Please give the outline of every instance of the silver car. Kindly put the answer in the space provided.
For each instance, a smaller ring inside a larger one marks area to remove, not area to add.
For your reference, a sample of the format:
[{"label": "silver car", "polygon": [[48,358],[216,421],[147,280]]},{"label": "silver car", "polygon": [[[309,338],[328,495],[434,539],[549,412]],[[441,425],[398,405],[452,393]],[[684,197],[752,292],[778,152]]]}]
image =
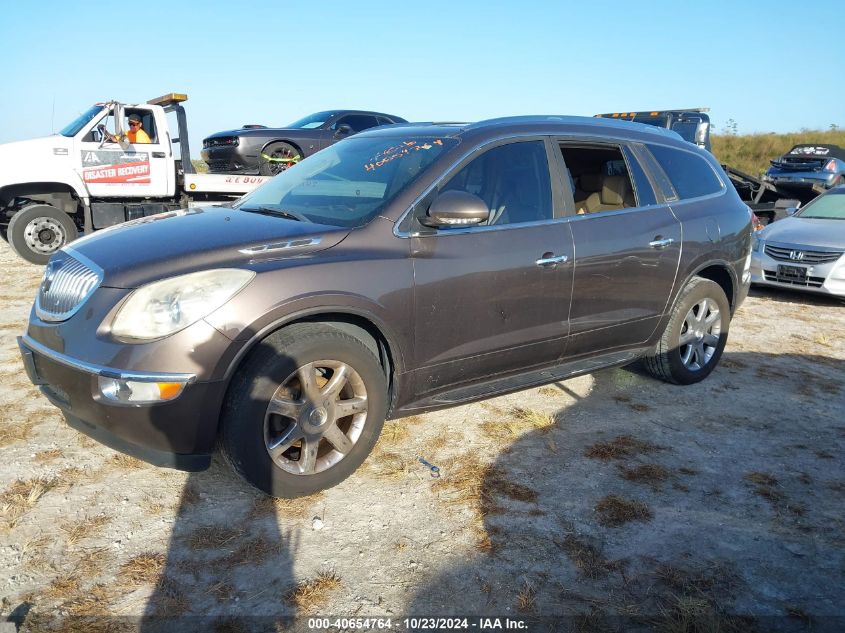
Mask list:
[{"label": "silver car", "polygon": [[754,235],[751,265],[751,283],[840,296],[845,296],[845,190],[845,185],[832,189],[814,200],[794,215],[769,225]]}]

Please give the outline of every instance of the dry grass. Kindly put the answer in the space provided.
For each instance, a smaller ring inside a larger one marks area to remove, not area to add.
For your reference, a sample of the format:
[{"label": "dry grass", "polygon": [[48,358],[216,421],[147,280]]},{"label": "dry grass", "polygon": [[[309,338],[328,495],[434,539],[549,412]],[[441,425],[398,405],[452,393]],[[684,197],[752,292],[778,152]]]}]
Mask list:
[{"label": "dry grass", "polygon": [[200,550],[214,550],[226,547],[238,539],[242,537],[244,533],[243,529],[217,525],[209,525],[200,527],[192,531],[187,538],[187,543],[190,549],[195,551]]},{"label": "dry grass", "polygon": [[36,454],[33,459],[36,463],[46,463],[61,458],[63,455],[63,451],[59,449],[52,449],[48,450],[42,451]]},{"label": "dry grass", "polygon": [[62,604],[61,610],[73,616],[98,616],[110,613],[109,604],[122,593],[113,586],[109,586],[104,584],[95,584],[94,586],[87,589],[83,592],[78,593]]},{"label": "dry grass", "polygon": [[802,131],[784,134],[753,134],[743,135],[727,134],[711,135],[712,150],[721,162],[752,175],[759,176],[768,168],[770,160],[780,156],[799,143],[821,143],[845,145],[845,131],[839,130],[818,131],[802,129]]},{"label": "dry grass", "polygon": [[146,552],[135,556],[123,564],[119,570],[118,576],[121,581],[131,586],[134,586],[154,583],[161,575],[166,561],[166,555],[159,553]]},{"label": "dry grass", "polygon": [[184,613],[190,609],[190,603],[181,585],[177,580],[166,575],[162,575],[155,584],[155,592],[150,600],[155,603],[156,611],[156,615],[171,617],[178,616]]},{"label": "dry grass", "polygon": [[560,389],[553,387],[543,387],[538,390],[538,394],[543,396],[550,397],[556,397],[562,394]]},{"label": "dry grass", "polygon": [[40,498],[47,492],[57,486],[57,478],[38,477],[33,479],[25,480],[18,479],[0,494],[0,516],[8,529],[13,528],[21,517],[28,511],[33,508]]},{"label": "dry grass", "polygon": [[527,613],[534,610],[536,603],[536,591],[531,581],[525,580],[523,585],[517,596],[517,608],[520,612]]},{"label": "dry grass", "polygon": [[259,536],[241,543],[236,549],[231,551],[224,557],[214,562],[215,567],[227,569],[237,566],[251,564],[261,564],[272,560],[281,553],[281,547],[279,541],[272,541],[264,536]]},{"label": "dry grass", "polygon": [[100,575],[105,568],[113,563],[114,556],[112,551],[106,547],[101,547],[88,550],[78,559],[74,566],[74,572],[85,578],[90,578]]},{"label": "dry grass", "polygon": [[280,499],[266,496],[262,496],[256,499],[249,514],[249,518],[259,518],[267,516],[278,516],[286,518],[293,518],[300,519],[306,517],[310,512],[315,503],[323,499],[325,495],[321,492],[313,495],[292,499]]},{"label": "dry grass", "polygon": [[632,482],[650,485],[656,487],[667,480],[669,475],[668,470],[663,466],[656,464],[643,464],[633,467],[628,467],[623,465],[619,465],[620,476],[624,479]]},{"label": "dry grass", "polygon": [[286,595],[285,600],[304,613],[310,613],[328,602],[330,593],[341,586],[341,578],[332,571],[323,571],[315,579],[301,582]]},{"label": "dry grass", "polygon": [[113,455],[107,460],[107,464],[118,469],[129,470],[144,468],[148,465],[146,463],[138,459],[122,453],[118,453]]},{"label": "dry grass", "polygon": [[628,435],[623,435],[615,438],[607,442],[598,442],[586,448],[584,453],[586,457],[593,459],[597,459],[606,461],[630,458],[642,454],[654,452],[663,449],[660,446],[644,441],[638,439]]},{"label": "dry grass", "polygon": [[773,476],[767,473],[761,472],[751,472],[744,475],[744,479],[750,483],[760,486],[769,486],[769,487],[778,485],[778,480]]},{"label": "dry grass", "polygon": [[600,500],[595,507],[599,523],[606,527],[618,527],[633,521],[650,521],[654,515],[645,503],[625,498],[618,495],[608,495]]},{"label": "dry grass", "polygon": [[651,410],[650,406],[643,403],[628,403],[628,407],[637,412],[647,412]]},{"label": "dry grass", "polygon": [[66,574],[55,578],[51,581],[46,590],[44,591],[43,596],[48,599],[63,602],[69,600],[77,594],[79,590],[79,579],[77,575],[73,574]]},{"label": "dry grass", "polygon": [[481,492],[481,508],[484,515],[503,511],[493,500],[493,495],[499,495],[507,498],[525,503],[535,503],[539,494],[535,490],[527,486],[511,481],[506,471],[499,466],[494,465],[486,469],[484,473],[483,486]]},{"label": "dry grass", "polygon": [[404,478],[410,471],[410,467],[415,460],[406,447],[410,434],[410,427],[422,421],[419,415],[386,424],[373,451],[366,461],[363,466],[364,471],[369,473],[380,479],[393,480]]},{"label": "dry grass", "polygon": [[208,594],[213,595],[218,602],[227,602],[231,600],[235,597],[236,593],[234,586],[229,583],[220,581],[214,584],[205,592]]},{"label": "dry grass", "polygon": [[111,518],[103,515],[87,518],[77,521],[71,521],[63,523],[59,528],[67,534],[66,542],[71,547],[80,541],[95,535],[107,524],[111,521]]},{"label": "dry grass", "polygon": [[590,579],[604,578],[610,571],[619,570],[624,564],[620,561],[608,561],[601,553],[600,549],[583,540],[579,539],[574,533],[569,533],[562,539],[554,539],[553,541],[569,558],[578,570],[580,575]]},{"label": "dry grass", "polygon": [[554,417],[544,412],[520,407],[513,407],[503,411],[499,409],[492,409],[501,415],[500,419],[484,421],[481,425],[481,429],[490,437],[496,440],[509,443],[528,432],[535,431],[546,432],[550,430],[555,423]]},{"label": "dry grass", "polygon": [[669,591],[660,591],[657,607],[659,618],[653,623],[655,630],[667,633],[744,633],[755,630],[751,622],[740,617],[726,615],[725,609],[729,603],[739,581],[735,573],[722,564],[712,564],[700,570],[688,570],[669,564],[664,563],[657,566],[654,574],[659,584]]},{"label": "dry grass", "polygon": [[8,421],[4,419],[0,423],[0,447],[8,446],[14,443],[28,440],[31,436],[34,424],[29,420],[22,422]]}]

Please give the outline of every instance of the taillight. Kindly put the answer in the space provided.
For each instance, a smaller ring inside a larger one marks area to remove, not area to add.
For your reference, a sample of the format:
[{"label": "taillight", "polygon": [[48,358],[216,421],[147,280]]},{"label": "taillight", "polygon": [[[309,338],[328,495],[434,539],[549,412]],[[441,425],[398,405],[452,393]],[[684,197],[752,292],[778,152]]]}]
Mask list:
[{"label": "taillight", "polygon": [[836,160],[832,159],[825,165],[824,170],[826,171],[833,172],[837,171],[836,166]]}]

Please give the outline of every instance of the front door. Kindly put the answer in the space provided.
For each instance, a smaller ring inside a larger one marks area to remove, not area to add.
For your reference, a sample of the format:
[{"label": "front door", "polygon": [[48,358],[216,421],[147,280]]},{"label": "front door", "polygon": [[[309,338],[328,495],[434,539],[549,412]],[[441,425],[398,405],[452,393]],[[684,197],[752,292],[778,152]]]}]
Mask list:
[{"label": "front door", "polygon": [[[169,192],[169,179],[175,177],[167,166],[173,164],[169,159],[171,150],[166,130],[157,130],[152,111],[134,108],[130,111],[139,115],[144,130],[152,142],[146,143],[113,142],[107,139],[103,141],[101,125],[111,134],[116,130],[114,111],[109,112],[82,135],[77,146],[77,169],[91,196],[99,198],[116,197],[144,198],[165,197]],[[130,112],[124,111],[124,119],[119,126],[126,132],[129,128],[126,118]]]},{"label": "front door", "polygon": [[492,211],[486,226],[439,230],[431,234],[412,237],[411,252],[415,278],[415,359],[418,394],[431,393],[489,376],[555,362],[563,353],[568,332],[568,315],[572,281],[572,239],[568,223],[558,215],[551,188],[546,149],[542,139],[502,144],[477,156],[457,171],[439,191],[460,190],[480,196]]}]

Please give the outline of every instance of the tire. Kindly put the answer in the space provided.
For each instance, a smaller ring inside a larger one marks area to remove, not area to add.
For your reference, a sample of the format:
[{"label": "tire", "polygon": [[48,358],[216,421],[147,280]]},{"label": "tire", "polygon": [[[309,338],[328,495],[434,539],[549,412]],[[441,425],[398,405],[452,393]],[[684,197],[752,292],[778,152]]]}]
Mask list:
[{"label": "tire", "polygon": [[[255,487],[272,496],[286,498],[304,496],[332,487],[347,478],[363,463],[378,439],[387,411],[387,385],[383,368],[367,345],[353,336],[328,325],[306,323],[290,326],[270,335],[251,352],[233,379],[223,409],[220,443],[223,454],[234,470]],[[309,375],[313,381],[310,388],[302,386]]]},{"label": "tire", "polygon": [[298,162],[303,158],[301,153],[297,148],[290,144],[285,142],[275,142],[267,146],[260,156],[259,161],[259,174],[263,176],[275,176]]},{"label": "tire", "polygon": [[34,264],[44,265],[55,252],[78,237],[78,232],[72,218],[66,213],[51,205],[40,203],[25,206],[12,216],[8,226],[7,238],[11,247],[20,257]]},{"label": "tire", "polygon": [[664,332],[655,349],[655,353],[643,359],[646,369],[654,376],[670,383],[686,385],[701,381],[709,375],[718,363],[726,344],[731,315],[728,300],[722,288],[713,281],[694,276],[677,297]]}]

